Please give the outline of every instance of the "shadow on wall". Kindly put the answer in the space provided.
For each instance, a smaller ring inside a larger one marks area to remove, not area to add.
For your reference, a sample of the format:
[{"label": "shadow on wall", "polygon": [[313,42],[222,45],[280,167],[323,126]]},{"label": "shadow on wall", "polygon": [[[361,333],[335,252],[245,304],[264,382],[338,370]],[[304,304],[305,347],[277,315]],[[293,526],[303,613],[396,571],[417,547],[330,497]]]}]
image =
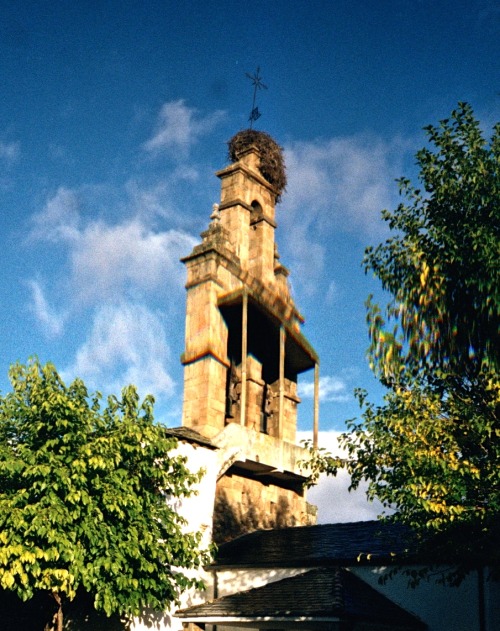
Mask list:
[{"label": "shadow on wall", "polygon": [[261,529],[279,529],[297,525],[296,520],[290,513],[290,506],[288,500],[284,497],[280,497],[272,514],[260,509],[254,503],[233,505],[229,501],[225,491],[221,491],[216,497],[214,508],[213,533],[214,542],[219,545],[242,535]]},{"label": "shadow on wall", "polygon": [[[49,631],[54,628],[52,623],[56,609],[55,603],[52,597],[46,592],[37,594],[27,602],[21,601],[14,593],[7,591],[0,591],[0,628],[4,631]],[[84,593],[79,593],[74,600],[66,605],[65,612],[65,622],[64,627],[65,631],[123,631],[127,628],[118,617],[107,617],[103,614],[97,614],[92,605],[92,597]]]}]

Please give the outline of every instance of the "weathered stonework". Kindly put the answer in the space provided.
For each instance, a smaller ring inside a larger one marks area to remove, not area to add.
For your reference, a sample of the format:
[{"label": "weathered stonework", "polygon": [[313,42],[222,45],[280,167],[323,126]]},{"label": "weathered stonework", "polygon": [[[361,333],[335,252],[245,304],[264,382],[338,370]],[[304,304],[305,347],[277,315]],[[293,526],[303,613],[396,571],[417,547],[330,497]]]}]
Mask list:
[{"label": "weathered stonework", "polygon": [[306,503],[302,493],[280,487],[272,484],[264,485],[258,480],[243,477],[235,471],[224,476],[217,485],[214,513],[213,535],[215,543],[220,544],[243,534],[256,530],[311,525],[316,522],[316,511],[314,507]]},{"label": "weathered stonework", "polygon": [[275,239],[275,204],[279,193],[259,170],[261,156],[258,147],[251,145],[238,152],[238,160],[216,174],[221,180],[221,202],[214,207],[209,228],[201,234],[202,240],[184,260],[187,270],[186,344],[182,359],[184,366],[184,392],[183,425],[194,429],[211,439],[221,450],[221,469],[217,486],[214,525],[219,540],[253,529],[314,523],[314,518],[306,503],[302,483],[305,478],[297,463],[306,456],[304,450],[295,445],[297,417],[297,375],[317,365],[317,356],[300,331],[303,320],[290,295],[287,269],[280,264]]}]

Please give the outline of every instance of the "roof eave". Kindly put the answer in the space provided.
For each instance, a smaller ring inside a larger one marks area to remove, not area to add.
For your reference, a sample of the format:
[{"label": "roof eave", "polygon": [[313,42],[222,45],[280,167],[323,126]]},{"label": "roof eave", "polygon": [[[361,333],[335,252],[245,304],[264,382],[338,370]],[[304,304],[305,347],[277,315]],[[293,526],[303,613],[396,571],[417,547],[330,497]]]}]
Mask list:
[{"label": "roof eave", "polygon": [[235,625],[241,624],[247,625],[252,624],[257,625],[261,628],[265,628],[262,624],[275,623],[302,623],[306,622],[323,623],[338,623],[342,620],[337,616],[254,616],[250,617],[238,616],[225,616],[221,615],[217,616],[184,616],[181,612],[176,612],[176,617],[182,619],[183,623],[224,625],[230,624]]}]

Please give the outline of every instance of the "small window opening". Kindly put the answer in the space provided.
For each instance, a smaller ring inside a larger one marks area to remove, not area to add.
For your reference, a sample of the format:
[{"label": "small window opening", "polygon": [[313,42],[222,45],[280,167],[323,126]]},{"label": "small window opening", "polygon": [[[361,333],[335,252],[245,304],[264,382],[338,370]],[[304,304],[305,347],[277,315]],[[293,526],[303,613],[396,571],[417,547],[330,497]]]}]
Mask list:
[{"label": "small window opening", "polygon": [[263,211],[262,207],[258,201],[254,200],[251,204],[252,211],[251,212],[251,223],[254,223],[258,221],[263,215]]}]

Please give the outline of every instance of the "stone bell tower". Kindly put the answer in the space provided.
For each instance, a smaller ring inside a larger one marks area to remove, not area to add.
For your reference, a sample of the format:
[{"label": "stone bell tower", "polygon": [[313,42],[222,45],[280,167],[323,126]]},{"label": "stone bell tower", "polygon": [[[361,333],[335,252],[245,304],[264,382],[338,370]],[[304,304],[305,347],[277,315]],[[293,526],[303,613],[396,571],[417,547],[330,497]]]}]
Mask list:
[{"label": "stone bell tower", "polygon": [[220,541],[256,528],[311,524],[315,519],[305,500],[303,485],[304,477],[298,465],[306,456],[303,449],[295,445],[297,418],[297,376],[304,371],[315,368],[314,436],[317,437],[318,357],[300,331],[303,320],[290,294],[286,269],[280,262],[275,239],[275,206],[287,182],[281,149],[268,134],[252,130],[238,132],[229,143],[231,164],[216,174],[221,179],[221,200],[213,208],[209,227],[202,235],[202,241],[183,261],[187,268],[186,342],[182,360],[184,367],[184,392],[183,425],[199,432],[221,448],[222,457],[216,496],[214,524],[215,539]]}]

